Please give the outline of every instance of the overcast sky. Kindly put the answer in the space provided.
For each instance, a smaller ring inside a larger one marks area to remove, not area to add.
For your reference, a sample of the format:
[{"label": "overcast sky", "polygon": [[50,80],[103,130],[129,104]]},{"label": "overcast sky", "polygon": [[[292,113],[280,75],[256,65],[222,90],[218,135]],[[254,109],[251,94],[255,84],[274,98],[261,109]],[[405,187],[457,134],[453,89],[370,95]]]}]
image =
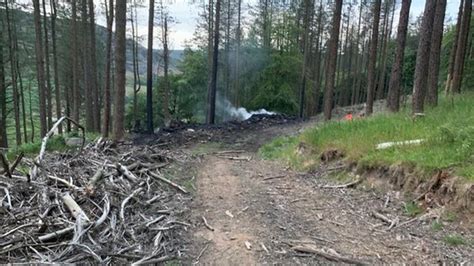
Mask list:
[{"label": "overcast sky", "polygon": [[[186,44],[190,44],[196,26],[199,13],[203,9],[197,4],[189,4],[192,2],[202,2],[199,0],[195,1],[185,0],[165,0],[169,13],[177,22],[172,26],[170,35],[171,49],[184,49]],[[138,31],[142,39],[141,43],[146,47],[147,37],[148,7],[148,0],[144,0],[144,6],[138,9]],[[447,0],[447,7],[446,20],[454,24],[457,14],[460,0]],[[412,0],[411,12],[410,13],[412,19],[418,16],[424,11],[425,0]],[[94,0],[97,6],[97,23],[101,25],[105,26],[105,18],[102,14],[102,6],[103,0]],[[249,3],[254,3],[258,0],[243,0],[242,5],[245,10]],[[157,40],[153,43],[155,48],[159,48],[160,44]],[[399,11],[397,10],[395,18],[395,24],[398,19],[398,15]],[[155,30],[155,36],[159,34],[159,30]],[[396,29],[396,24],[393,28]]]}]

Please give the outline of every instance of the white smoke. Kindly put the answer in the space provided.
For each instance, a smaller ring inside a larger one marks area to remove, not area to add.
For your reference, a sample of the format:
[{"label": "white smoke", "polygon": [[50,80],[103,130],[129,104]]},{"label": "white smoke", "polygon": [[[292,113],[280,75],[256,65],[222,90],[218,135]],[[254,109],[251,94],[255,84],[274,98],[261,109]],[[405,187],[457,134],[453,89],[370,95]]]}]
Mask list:
[{"label": "white smoke", "polygon": [[233,120],[237,120],[241,121],[249,119],[252,115],[262,114],[269,115],[273,115],[277,113],[269,111],[268,111],[264,109],[260,109],[256,111],[247,111],[245,108],[241,107],[236,108],[236,107],[232,105],[232,103],[226,99],[218,96],[217,106],[216,106],[218,110],[222,112],[224,115],[224,121]]}]

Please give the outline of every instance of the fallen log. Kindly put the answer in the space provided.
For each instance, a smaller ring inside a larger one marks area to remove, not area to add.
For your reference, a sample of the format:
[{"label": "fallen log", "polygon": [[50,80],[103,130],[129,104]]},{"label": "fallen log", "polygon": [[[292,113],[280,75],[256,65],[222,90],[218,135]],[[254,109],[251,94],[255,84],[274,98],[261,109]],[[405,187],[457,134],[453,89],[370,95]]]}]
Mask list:
[{"label": "fallen log", "polygon": [[417,139],[415,140],[402,141],[394,142],[386,142],[378,144],[377,144],[376,148],[377,150],[386,149],[394,146],[411,145],[418,145],[426,141],[424,140],[426,139]]},{"label": "fallen log", "polygon": [[65,193],[62,198],[62,199],[64,203],[71,213],[73,217],[77,220],[78,219],[82,219],[88,222],[90,221],[86,214],[73,198],[71,197],[69,193]]}]

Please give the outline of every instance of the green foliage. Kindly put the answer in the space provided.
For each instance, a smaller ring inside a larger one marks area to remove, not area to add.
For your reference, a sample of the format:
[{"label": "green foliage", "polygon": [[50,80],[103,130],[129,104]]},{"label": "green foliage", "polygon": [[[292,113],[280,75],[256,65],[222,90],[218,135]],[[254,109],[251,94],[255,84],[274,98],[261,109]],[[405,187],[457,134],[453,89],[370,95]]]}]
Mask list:
[{"label": "green foliage", "polygon": [[250,108],[255,109],[264,108],[270,110],[288,114],[295,114],[298,106],[296,99],[297,92],[299,88],[301,58],[297,54],[293,55],[283,54],[285,55],[275,54],[272,58],[270,65],[264,69],[260,78],[254,86],[254,91],[256,91],[255,98],[250,104]]},{"label": "green foliage", "polygon": [[280,137],[275,139],[271,142],[265,145],[260,148],[259,153],[263,159],[275,159],[285,157],[289,154],[293,152],[295,146],[298,142],[298,139],[295,137]]},{"label": "green foliage", "polygon": [[409,202],[404,204],[404,210],[407,215],[410,216],[414,217],[421,213],[422,213],[423,210],[414,202]]},{"label": "green foliage", "polygon": [[443,238],[443,242],[444,242],[449,245],[454,246],[464,245],[466,244],[466,240],[461,236],[456,234],[452,234],[448,235]]},{"label": "green foliage", "polygon": [[441,231],[444,227],[443,223],[439,221],[433,221],[431,224],[431,229],[434,231]]},{"label": "green foliage", "polygon": [[[393,114],[383,113],[364,119],[357,119],[350,122],[344,121],[333,121],[312,129],[307,130],[292,143],[292,147],[287,147],[283,151],[274,151],[273,155],[266,157],[286,158],[288,154],[295,151],[300,142],[310,146],[314,151],[312,156],[317,157],[324,151],[330,149],[337,149],[344,152],[348,160],[358,162],[363,166],[374,166],[403,164],[415,167],[422,174],[429,175],[435,170],[448,168],[454,169],[457,174],[463,176],[469,180],[473,180],[474,167],[472,166],[474,161],[474,119],[474,94],[468,93],[451,99],[442,98],[438,107],[426,110],[426,117],[413,121],[408,110],[403,110],[399,113]],[[375,150],[377,144],[390,141],[403,141],[421,139],[427,140],[420,145],[409,145],[395,146],[387,149]]]},{"label": "green foliage", "polygon": [[[10,159],[14,159],[18,154],[23,153],[26,155],[32,155],[34,156],[38,154],[41,148],[41,142],[35,142],[31,143],[27,143],[13,149],[6,155]],[[64,137],[62,136],[52,136],[48,141],[46,148],[47,151],[62,151],[67,149],[67,148]]]}]

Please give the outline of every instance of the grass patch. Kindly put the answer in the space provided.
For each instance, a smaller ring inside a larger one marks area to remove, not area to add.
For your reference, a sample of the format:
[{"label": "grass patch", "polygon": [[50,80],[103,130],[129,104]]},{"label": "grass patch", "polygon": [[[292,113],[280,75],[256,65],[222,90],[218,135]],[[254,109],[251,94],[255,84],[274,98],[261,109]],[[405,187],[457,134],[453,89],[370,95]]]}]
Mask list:
[{"label": "grass patch", "polygon": [[405,213],[409,216],[414,217],[423,212],[423,209],[418,206],[415,202],[409,202],[404,204],[404,209]]},{"label": "grass patch", "polygon": [[450,234],[452,235],[448,235],[443,238],[443,242],[444,242],[449,245],[453,246],[457,246],[466,244],[466,242],[464,238],[462,236],[454,234]]},{"label": "grass patch", "polygon": [[[362,166],[372,167],[392,165],[405,165],[414,167],[422,177],[428,177],[437,169],[453,169],[457,175],[464,176],[467,180],[474,181],[474,93],[467,93],[452,99],[441,98],[438,107],[432,108],[426,107],[426,117],[418,118],[415,122],[411,117],[411,110],[406,109],[394,114],[390,113],[381,113],[365,119],[356,119],[352,121],[333,121],[325,123],[318,127],[307,130],[297,137],[286,139],[277,139],[261,148],[261,154],[270,159],[280,158],[287,160],[295,155],[295,151],[300,143],[310,146],[313,152],[311,156],[317,157],[323,152],[329,149],[335,149],[343,151],[349,161],[357,161]],[[392,141],[404,141],[424,138],[425,142],[420,145],[413,145],[397,146],[382,150],[375,150],[377,144]]]},{"label": "grass patch", "polygon": [[431,229],[434,231],[441,231],[444,227],[443,223],[439,221],[433,221],[431,224]]},{"label": "grass patch", "polygon": [[[7,153],[7,157],[9,160],[13,159],[19,154],[23,152],[26,156],[36,156],[39,152],[41,148],[41,142],[35,142],[31,143],[26,143],[12,149]],[[65,138],[62,136],[57,136],[52,136],[48,141],[46,146],[46,150],[49,151],[64,151],[68,149],[65,142]]]}]

